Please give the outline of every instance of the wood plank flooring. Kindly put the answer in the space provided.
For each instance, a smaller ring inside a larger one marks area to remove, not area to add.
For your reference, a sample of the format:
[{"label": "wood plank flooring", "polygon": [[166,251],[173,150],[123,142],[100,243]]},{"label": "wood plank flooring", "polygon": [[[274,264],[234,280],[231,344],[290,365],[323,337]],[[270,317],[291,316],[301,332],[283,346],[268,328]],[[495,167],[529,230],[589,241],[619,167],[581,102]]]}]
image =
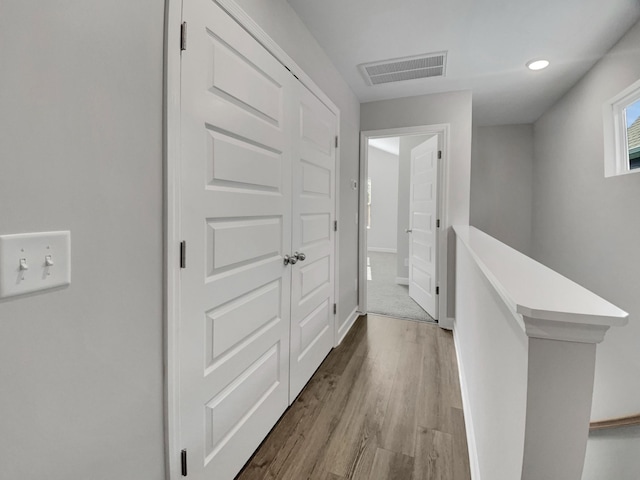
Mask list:
[{"label": "wood plank flooring", "polygon": [[452,334],[432,324],[369,315],[359,318],[340,346],[332,351],[294,402],[238,476],[236,480],[347,480],[470,480],[466,436]]}]

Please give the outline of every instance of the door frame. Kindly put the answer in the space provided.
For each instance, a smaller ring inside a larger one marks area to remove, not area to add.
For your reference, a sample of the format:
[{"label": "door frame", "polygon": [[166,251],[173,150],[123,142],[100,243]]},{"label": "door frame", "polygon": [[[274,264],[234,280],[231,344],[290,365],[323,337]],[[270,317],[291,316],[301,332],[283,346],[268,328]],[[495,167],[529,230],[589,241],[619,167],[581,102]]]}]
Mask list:
[{"label": "door frame", "polygon": [[[179,361],[180,280],[179,251],[181,236],[180,194],[181,132],[181,105],[180,101],[181,79],[181,48],[182,0],[167,0],[165,4],[164,65],[163,165],[164,169],[163,201],[164,267],[163,281],[164,295],[164,369],[165,425],[164,434],[166,478],[170,480],[182,479],[180,458],[181,444],[180,434]],[[212,0],[224,10],[282,64],[336,116],[336,136],[340,135],[341,123],[340,110],[306,73],[298,65],[234,0]],[[335,220],[339,221],[340,189],[340,145],[335,153]],[[334,235],[334,299],[339,299],[339,230]],[[334,346],[339,341],[338,330],[340,311],[338,304],[338,312],[333,317]]]},{"label": "door frame", "polygon": [[450,189],[450,163],[448,154],[450,150],[450,124],[435,124],[429,125],[362,131],[360,135],[360,180],[358,226],[359,235],[358,282],[358,302],[361,314],[367,314],[367,250],[368,244],[366,226],[366,188],[368,176],[368,139],[391,137],[422,135],[438,135],[438,149],[442,152],[437,189],[439,218],[441,222],[441,228],[437,229],[437,247],[436,281],[439,288],[438,309],[439,325],[444,328],[452,329],[447,312],[447,237],[446,233],[451,225],[449,217],[448,193]]}]

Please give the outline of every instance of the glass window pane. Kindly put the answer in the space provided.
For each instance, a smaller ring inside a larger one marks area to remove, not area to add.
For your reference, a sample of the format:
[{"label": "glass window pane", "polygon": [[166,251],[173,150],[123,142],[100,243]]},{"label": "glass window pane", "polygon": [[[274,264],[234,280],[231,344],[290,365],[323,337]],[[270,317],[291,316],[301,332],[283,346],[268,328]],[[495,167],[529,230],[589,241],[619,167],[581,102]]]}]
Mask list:
[{"label": "glass window pane", "polygon": [[627,144],[629,163],[629,168],[632,169],[640,168],[640,99],[625,108],[625,113],[627,132]]}]

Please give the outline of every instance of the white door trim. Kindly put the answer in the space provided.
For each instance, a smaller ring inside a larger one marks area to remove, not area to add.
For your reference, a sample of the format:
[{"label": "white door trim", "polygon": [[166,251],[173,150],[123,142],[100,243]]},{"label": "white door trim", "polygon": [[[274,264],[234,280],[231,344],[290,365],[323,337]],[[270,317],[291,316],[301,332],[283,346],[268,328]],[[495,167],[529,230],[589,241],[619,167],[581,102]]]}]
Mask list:
[{"label": "white door trim", "polygon": [[[166,479],[177,480],[182,478],[180,461],[181,441],[180,437],[179,360],[179,346],[180,279],[179,256],[180,234],[180,200],[181,116],[180,94],[181,82],[181,62],[180,35],[182,19],[182,0],[167,0],[165,10],[164,57],[164,154],[163,158],[164,174],[164,318],[165,424],[165,449]],[[234,0],[213,0],[297,77],[299,81],[336,115],[338,133],[341,125],[340,110],[306,73],[298,65]],[[335,236],[334,299],[339,299],[339,229]],[[336,218],[339,222],[340,162],[340,145],[336,150],[336,167],[335,184]],[[339,344],[338,328],[341,308],[338,304],[338,314],[333,317],[334,345]]]},{"label": "white door trim", "polygon": [[441,227],[438,231],[438,263],[437,284],[440,288],[438,307],[440,327],[451,329],[452,323],[447,313],[447,232],[451,225],[448,214],[449,210],[450,170],[449,152],[450,148],[450,124],[434,124],[427,125],[376,130],[362,131],[360,138],[360,170],[359,227],[359,281],[358,301],[361,313],[367,313],[367,271],[366,258],[367,246],[366,223],[366,189],[368,174],[368,140],[374,138],[394,137],[408,135],[438,135],[438,141],[439,149],[443,152],[438,183],[439,209],[439,217],[441,221]]},{"label": "white door trim", "polygon": [[164,171],[164,303],[165,324],[164,339],[164,362],[165,380],[164,384],[165,402],[165,466],[167,479],[177,479],[181,476],[179,454],[181,447],[180,431],[179,388],[179,340],[180,284],[179,280],[180,208],[179,201],[180,197],[181,117],[180,90],[181,90],[180,27],[182,20],[182,0],[168,0],[165,7],[164,82]]}]

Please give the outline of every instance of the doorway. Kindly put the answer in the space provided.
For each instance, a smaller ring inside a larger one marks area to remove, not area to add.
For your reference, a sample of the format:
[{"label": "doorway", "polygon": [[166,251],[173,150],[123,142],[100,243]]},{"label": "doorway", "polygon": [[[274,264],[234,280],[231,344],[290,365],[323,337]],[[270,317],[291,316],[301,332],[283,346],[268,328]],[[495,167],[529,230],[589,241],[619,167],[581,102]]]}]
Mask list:
[{"label": "doorway", "polygon": [[447,175],[443,152],[447,136],[447,125],[439,125],[380,131],[361,132],[361,147],[360,272],[359,302],[362,312],[379,314],[421,321],[437,322],[446,303],[442,301],[443,271],[447,261],[442,262],[441,229],[446,218],[446,208],[442,201]]}]

